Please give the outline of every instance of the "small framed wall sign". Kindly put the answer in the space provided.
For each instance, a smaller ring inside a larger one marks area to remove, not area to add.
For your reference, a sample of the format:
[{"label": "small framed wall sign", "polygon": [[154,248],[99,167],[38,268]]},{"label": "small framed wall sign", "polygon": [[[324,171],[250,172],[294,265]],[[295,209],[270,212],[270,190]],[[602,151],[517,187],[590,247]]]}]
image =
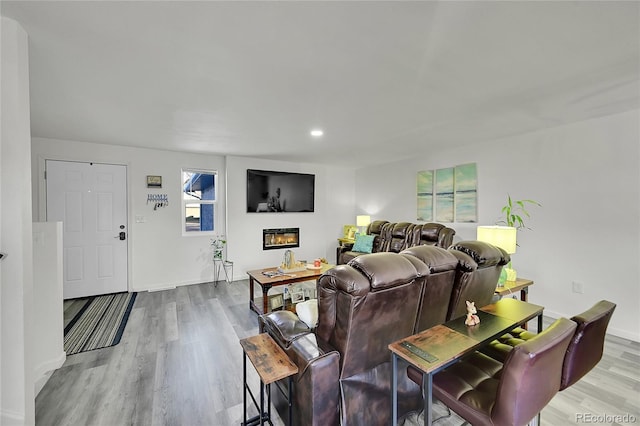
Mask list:
[{"label": "small framed wall sign", "polygon": [[162,176],[151,175],[147,175],[146,178],[147,187],[150,188],[162,188]]}]

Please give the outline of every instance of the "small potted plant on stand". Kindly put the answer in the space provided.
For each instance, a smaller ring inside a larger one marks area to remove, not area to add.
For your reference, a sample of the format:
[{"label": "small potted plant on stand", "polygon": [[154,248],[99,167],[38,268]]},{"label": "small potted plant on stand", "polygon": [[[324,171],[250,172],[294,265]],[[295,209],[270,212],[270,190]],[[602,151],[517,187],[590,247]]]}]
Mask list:
[{"label": "small potted plant on stand", "polygon": [[213,252],[213,260],[224,260],[224,247],[227,242],[223,235],[216,235],[211,240],[211,245]]},{"label": "small potted plant on stand", "polygon": [[225,256],[224,249],[227,241],[223,235],[217,235],[212,238],[210,243],[213,252],[214,272],[214,282],[216,287],[217,285],[220,273],[220,267],[224,271],[227,282],[231,282],[233,278],[233,262],[225,260]]}]

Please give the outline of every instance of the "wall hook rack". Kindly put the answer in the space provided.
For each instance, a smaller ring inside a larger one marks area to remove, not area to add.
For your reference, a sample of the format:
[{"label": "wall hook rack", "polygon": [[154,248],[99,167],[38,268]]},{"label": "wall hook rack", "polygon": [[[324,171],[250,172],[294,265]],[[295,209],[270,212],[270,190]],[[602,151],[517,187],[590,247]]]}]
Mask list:
[{"label": "wall hook rack", "polygon": [[158,209],[159,208],[167,207],[169,204],[168,198],[168,194],[148,194],[147,200],[147,204],[151,203],[155,205],[153,209],[154,211]]}]

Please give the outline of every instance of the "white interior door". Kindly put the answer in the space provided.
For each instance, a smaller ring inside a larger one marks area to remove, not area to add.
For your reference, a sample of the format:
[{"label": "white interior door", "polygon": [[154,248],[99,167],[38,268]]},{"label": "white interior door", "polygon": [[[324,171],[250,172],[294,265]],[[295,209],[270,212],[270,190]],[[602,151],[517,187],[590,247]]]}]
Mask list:
[{"label": "white interior door", "polygon": [[46,160],[47,221],[63,221],[63,240],[64,288],[63,293],[65,299],[117,292],[127,291],[127,225],[126,166],[103,164]]}]

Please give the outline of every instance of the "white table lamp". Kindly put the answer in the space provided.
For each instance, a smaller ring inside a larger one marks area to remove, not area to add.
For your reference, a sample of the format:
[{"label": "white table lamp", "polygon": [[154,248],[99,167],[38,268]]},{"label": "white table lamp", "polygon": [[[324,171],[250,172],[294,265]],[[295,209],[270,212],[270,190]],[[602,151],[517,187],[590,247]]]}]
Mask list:
[{"label": "white table lamp", "polygon": [[[501,248],[511,255],[516,253],[517,241],[517,230],[515,227],[501,226],[477,226],[477,240],[486,242]],[[515,281],[517,276],[516,271],[511,268],[511,261],[503,270],[504,274],[501,274],[498,284],[500,286],[504,285],[504,281]]]},{"label": "white table lamp", "polygon": [[371,219],[369,215],[357,215],[356,220],[356,224],[360,229],[361,234],[365,234],[366,232],[366,227],[371,223]]}]

